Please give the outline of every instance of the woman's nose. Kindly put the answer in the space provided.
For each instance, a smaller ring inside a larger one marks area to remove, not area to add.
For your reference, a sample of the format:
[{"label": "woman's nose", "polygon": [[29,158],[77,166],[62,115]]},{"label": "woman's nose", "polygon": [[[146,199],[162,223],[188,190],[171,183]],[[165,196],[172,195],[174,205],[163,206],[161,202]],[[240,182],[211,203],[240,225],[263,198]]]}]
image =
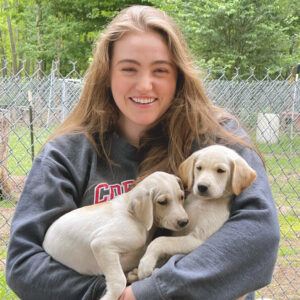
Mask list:
[{"label": "woman's nose", "polygon": [[149,74],[144,74],[139,77],[137,82],[136,87],[139,92],[146,92],[152,90],[153,86],[152,76]]}]

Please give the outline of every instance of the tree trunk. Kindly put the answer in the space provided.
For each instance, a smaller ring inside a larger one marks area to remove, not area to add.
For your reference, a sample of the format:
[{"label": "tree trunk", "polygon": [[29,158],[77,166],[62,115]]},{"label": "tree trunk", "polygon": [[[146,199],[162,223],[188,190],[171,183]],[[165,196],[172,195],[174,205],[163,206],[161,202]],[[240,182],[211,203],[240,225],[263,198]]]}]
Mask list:
[{"label": "tree trunk", "polygon": [[[14,37],[13,32],[10,15],[8,13],[7,16],[7,23],[9,35],[10,41],[11,50],[12,54],[12,66],[13,74],[17,74],[17,59],[16,46]],[[8,4],[7,0],[4,0],[4,5],[5,9],[8,9]]]},{"label": "tree trunk", "polygon": [[[41,2],[40,0],[36,0],[36,22],[37,40],[38,56],[38,60],[41,60],[42,58],[41,54],[42,52],[42,36],[41,29],[42,23],[41,25],[42,19],[42,7]],[[40,63],[41,68],[39,68],[38,77],[41,78],[42,76],[42,72],[44,69],[44,61],[42,61],[41,65]]]},{"label": "tree trunk", "polygon": [[29,75],[31,71],[31,60],[29,59],[28,58],[25,62],[25,75],[28,76],[29,76]]},{"label": "tree trunk", "polygon": [[0,48],[1,62],[1,72],[3,77],[5,77],[7,75],[7,71],[6,64],[7,59],[4,46],[4,40],[3,40],[1,28],[0,29],[0,46],[1,44]]}]

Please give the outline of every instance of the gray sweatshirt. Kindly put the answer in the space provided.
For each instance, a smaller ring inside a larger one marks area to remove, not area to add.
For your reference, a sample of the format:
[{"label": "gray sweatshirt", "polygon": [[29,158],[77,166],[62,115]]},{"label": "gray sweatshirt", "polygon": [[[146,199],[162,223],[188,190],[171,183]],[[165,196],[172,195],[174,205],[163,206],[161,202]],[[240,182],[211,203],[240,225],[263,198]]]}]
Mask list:
[{"label": "gray sweatshirt", "polygon": [[[111,200],[117,195],[127,191],[137,175],[140,153],[117,134],[113,134],[111,145],[112,152],[111,157],[115,163],[110,167],[97,154],[90,142],[82,134],[74,134],[60,137],[48,143],[34,162],[16,209],[12,223],[6,268],[6,278],[9,285],[20,298],[26,300],[66,300],[97,299],[105,292],[105,279],[102,275],[96,276],[81,275],[52,259],[42,248],[44,236],[49,226],[61,215],[79,207]],[[224,226],[196,250],[186,256],[178,255],[174,256],[161,268],[155,271],[151,277],[133,284],[133,290],[137,300],[181,299],[188,300],[226,300],[233,299],[265,286],[270,282],[276,258],[279,239],[279,230],[276,210],[263,164],[255,152],[243,148],[240,153],[257,172],[258,178],[253,185],[233,200],[230,219]]]}]

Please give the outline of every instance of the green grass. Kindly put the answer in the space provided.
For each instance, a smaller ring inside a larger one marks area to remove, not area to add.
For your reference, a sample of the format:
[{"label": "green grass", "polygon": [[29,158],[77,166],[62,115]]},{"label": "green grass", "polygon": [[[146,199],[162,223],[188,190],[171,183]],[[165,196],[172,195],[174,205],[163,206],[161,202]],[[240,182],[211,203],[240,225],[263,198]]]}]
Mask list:
[{"label": "green grass", "polygon": [[[291,139],[288,135],[282,135],[278,143],[274,144],[258,144],[257,146],[265,158],[267,167],[272,175],[277,175],[282,173],[282,172],[290,169],[299,170],[300,168],[300,156],[299,152],[300,146],[300,134]],[[30,130],[26,127],[19,127],[17,128],[12,128],[12,132],[9,137],[9,152],[8,168],[11,174],[16,175],[26,175],[29,171],[32,165],[32,158],[30,136]],[[47,139],[53,129],[34,128],[34,149],[35,155],[37,154]]]},{"label": "green grass", "polygon": [[[8,169],[11,174],[17,176],[23,176],[27,174],[31,168],[32,164],[32,157],[33,159],[31,143],[30,132],[29,128],[23,127],[19,127],[17,128],[12,128],[12,132],[9,137],[9,150]],[[34,145],[33,143],[34,151],[34,156],[38,153],[50,134],[50,130],[42,129],[35,129],[34,136]]]},{"label": "green grass", "polygon": [[286,153],[284,152],[280,154],[268,154],[264,155],[265,162],[267,169],[270,174],[274,176],[279,175],[288,175],[292,173],[295,173],[295,170],[299,170],[300,164],[300,154],[298,149],[298,153]]},{"label": "green grass", "polygon": [[279,215],[280,230],[282,238],[290,240],[297,239],[297,235],[299,238],[300,234],[300,226],[299,217],[294,214],[290,213],[291,214],[283,215]]},{"label": "green grass", "polygon": [[0,201],[0,208],[11,208],[15,207],[16,203],[12,201],[8,200],[4,200]]},{"label": "green grass", "polygon": [[279,251],[279,255],[284,257],[289,256],[293,256],[298,255],[300,254],[300,250],[299,248],[297,249],[292,248],[289,246],[282,246]]},{"label": "green grass", "polygon": [[10,289],[7,285],[4,272],[0,272],[0,299],[10,300],[19,299]]},{"label": "green grass", "polygon": [[284,207],[288,207],[296,212],[300,213],[300,200],[299,202],[300,195],[300,191],[299,178],[291,178],[287,180],[287,179],[283,178],[279,180],[279,179],[275,177],[276,178],[270,178],[271,185],[272,191],[273,196],[278,208]]},{"label": "green grass", "polygon": [[[265,154],[281,154],[286,153],[288,156],[289,154],[298,152],[299,154],[300,144],[300,135],[298,134],[292,137],[291,137],[287,134],[280,136],[278,143],[270,144],[261,143],[257,145],[260,151]],[[255,138],[252,139],[255,140]]]},{"label": "green grass", "polygon": [[0,261],[6,259],[6,254],[7,248],[4,246],[0,246]]}]

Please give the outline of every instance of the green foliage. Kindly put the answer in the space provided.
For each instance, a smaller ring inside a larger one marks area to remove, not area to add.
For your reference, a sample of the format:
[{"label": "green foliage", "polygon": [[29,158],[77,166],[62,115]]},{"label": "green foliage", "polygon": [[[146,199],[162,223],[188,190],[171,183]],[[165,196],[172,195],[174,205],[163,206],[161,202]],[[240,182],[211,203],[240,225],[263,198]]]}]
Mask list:
[{"label": "green foliage", "polygon": [[266,67],[271,74],[275,72],[280,68],[286,68],[288,73],[292,66],[300,61],[300,37],[298,33],[300,29],[299,6],[296,5],[297,0],[265,0],[261,1],[247,0],[204,0],[174,1],[170,0],[160,6],[177,18],[178,22],[184,30],[194,55],[200,66],[215,69],[225,67],[227,76],[232,77],[238,68],[240,74],[249,73],[249,68],[255,68],[255,75],[259,78],[264,77]]},{"label": "green foliage", "polygon": [[[119,1],[115,0],[106,1],[90,0],[3,0],[0,9],[0,40],[0,60],[6,59],[10,66],[15,58],[11,49],[11,39],[15,41],[19,70],[22,66],[21,61],[26,59],[26,72],[32,72],[36,65],[37,61],[43,60],[43,71],[49,71],[53,60],[59,60],[60,71],[64,74],[68,73],[66,65],[71,61],[77,63],[77,68],[82,74],[87,67],[95,39],[104,27],[119,10],[133,4],[142,4],[153,5],[161,8],[174,17],[184,31],[196,61],[201,67],[214,69],[221,68],[226,68],[226,75],[231,78],[238,68],[240,74],[248,73],[250,67],[255,69],[255,75],[261,79],[265,74],[265,68],[269,69],[269,74],[276,73],[280,67],[287,73],[300,61],[300,8],[298,0],[264,0],[260,1],[248,0],[168,0],[164,1],[154,0],[142,0],[138,1],[126,0]],[[10,18],[13,31],[10,36],[7,18]]]},{"label": "green foliage", "polygon": [[13,38],[17,48],[18,70],[22,67],[21,60],[26,60],[26,72],[31,73],[35,70],[37,61],[43,61],[42,66],[42,70],[48,72],[51,68],[53,60],[59,61],[59,71],[65,75],[67,72],[67,64],[71,62],[77,62],[77,69],[83,73],[87,67],[92,51],[93,44],[95,39],[103,28],[118,11],[123,8],[133,4],[149,4],[149,2],[144,0],[136,1],[128,0],[116,1],[118,0],[104,1],[92,0],[88,1],[82,0],[52,0],[48,1],[44,0],[5,0],[0,7],[0,15],[5,18],[0,18],[0,27],[1,37],[3,44],[3,51],[0,47],[0,56],[2,60],[6,58],[9,68],[14,59],[11,52],[10,37],[6,17],[11,17],[13,32]]},{"label": "green foliage", "polygon": [[[49,16],[51,16],[52,20],[58,24],[58,27],[54,33],[52,39],[57,41],[56,46],[56,51],[47,58],[48,62],[50,57],[55,57],[60,60],[62,67],[69,61],[76,61],[80,70],[85,70],[88,64],[89,58],[91,56],[93,43],[95,39],[103,28],[116,14],[120,10],[130,5],[137,3],[143,3],[148,4],[148,2],[143,0],[139,1],[125,0],[121,1],[113,0],[107,1],[89,0],[91,1],[77,0],[51,0],[48,5],[49,9]],[[49,31],[47,35],[48,37],[54,27],[51,24],[48,28]]]}]

